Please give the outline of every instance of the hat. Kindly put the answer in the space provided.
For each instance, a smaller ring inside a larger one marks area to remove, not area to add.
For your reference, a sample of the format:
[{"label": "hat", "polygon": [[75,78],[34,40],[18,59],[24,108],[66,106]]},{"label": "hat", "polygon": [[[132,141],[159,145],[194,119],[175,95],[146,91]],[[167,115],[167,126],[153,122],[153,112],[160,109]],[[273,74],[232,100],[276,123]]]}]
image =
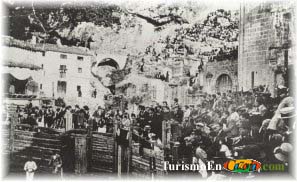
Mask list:
[{"label": "hat", "polygon": [[197,126],[204,127],[204,124],[202,122],[198,122],[194,124]]},{"label": "hat", "polygon": [[290,118],[295,117],[296,113],[295,115],[295,108],[293,107],[285,107],[281,109],[280,110],[281,117],[282,119],[286,119]]},{"label": "hat", "polygon": [[248,108],[244,106],[240,106],[236,108],[238,109],[236,110],[241,111],[246,111]]},{"label": "hat", "polygon": [[288,92],[288,88],[282,85],[279,85],[278,88],[278,95],[285,94]]},{"label": "hat", "polygon": [[150,133],[149,136],[149,138],[153,139],[151,140],[156,140],[156,134],[154,133]]},{"label": "hat", "polygon": [[266,119],[264,120],[263,120],[262,124],[259,130],[259,133],[261,133],[263,129],[263,128],[267,128],[271,120],[272,119]]},{"label": "hat", "polygon": [[249,145],[244,145],[236,147],[234,147],[234,149],[235,153],[233,154],[237,153],[237,156],[235,157],[245,158],[249,158],[262,159],[266,157],[266,154],[263,149],[260,145],[252,144],[247,144]]},{"label": "hat", "polygon": [[278,85],[278,89],[285,89],[288,88],[282,85]]},{"label": "hat", "polygon": [[174,146],[179,147],[180,146],[180,142],[174,142]]},{"label": "hat", "polygon": [[85,105],[84,107],[83,105],[83,109],[88,110],[89,110],[89,107]]},{"label": "hat", "polygon": [[274,156],[279,160],[283,162],[288,162],[288,157],[289,153],[293,151],[293,147],[292,144],[288,143],[282,143],[282,144],[274,149]]},{"label": "hat", "polygon": [[274,134],[270,136],[269,135],[269,140],[270,142],[274,142],[279,143],[280,141],[280,144],[283,140],[283,136],[280,134]]},{"label": "hat", "polygon": [[151,128],[151,126],[150,125],[146,125],[144,128],[144,130],[152,129]]},{"label": "hat", "polygon": [[200,159],[205,160],[203,159],[207,159],[207,154],[204,150],[199,147],[197,148],[195,153],[197,158]]}]

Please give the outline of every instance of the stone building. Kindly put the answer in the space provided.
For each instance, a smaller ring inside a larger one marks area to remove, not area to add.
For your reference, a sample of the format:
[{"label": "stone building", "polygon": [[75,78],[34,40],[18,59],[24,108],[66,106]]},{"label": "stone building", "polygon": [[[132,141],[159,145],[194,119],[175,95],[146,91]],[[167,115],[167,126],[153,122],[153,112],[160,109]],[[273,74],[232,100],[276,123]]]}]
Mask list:
[{"label": "stone building", "polygon": [[237,60],[232,60],[226,59],[226,60],[211,62],[207,62],[203,73],[204,75],[204,87],[203,91],[204,91],[208,93],[218,93],[218,92],[222,93],[226,93],[229,91],[235,92],[239,91],[238,86],[238,81],[237,64]]},{"label": "stone building", "polygon": [[[10,37],[6,37],[4,40],[4,46],[2,46],[5,53],[4,59],[9,60],[17,60],[23,64],[34,64],[41,68],[39,76],[28,75],[36,79],[37,89],[34,93],[38,99],[52,99],[63,98],[66,103],[70,105],[78,104],[83,105],[94,99],[92,96],[93,89],[89,81],[92,80],[91,69],[92,54],[83,48],[62,46],[63,45],[46,44],[22,41],[14,39]],[[6,68],[6,72],[13,74],[16,74]],[[19,74],[24,76],[24,72]]]},{"label": "stone building", "polygon": [[269,91],[275,96],[275,89],[277,85],[288,85],[285,75],[289,72],[293,72],[293,59],[295,58],[296,48],[294,39],[296,34],[294,22],[295,18],[295,9],[296,3],[293,1],[262,1],[250,3],[246,2],[241,5],[240,10],[240,26],[239,49],[238,74],[239,89],[246,91],[261,85],[266,85]]}]

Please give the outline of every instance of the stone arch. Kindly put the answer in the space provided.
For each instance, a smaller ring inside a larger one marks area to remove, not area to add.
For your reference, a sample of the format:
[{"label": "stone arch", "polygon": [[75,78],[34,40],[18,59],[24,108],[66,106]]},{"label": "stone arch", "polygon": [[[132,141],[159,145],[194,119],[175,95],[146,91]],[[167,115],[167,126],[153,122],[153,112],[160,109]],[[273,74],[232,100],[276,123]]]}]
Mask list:
[{"label": "stone arch", "polygon": [[97,67],[101,66],[105,66],[106,65],[111,66],[117,69],[119,69],[119,64],[114,59],[110,58],[105,58],[101,60],[97,65]]},{"label": "stone arch", "polygon": [[215,88],[216,92],[227,93],[227,91],[232,90],[233,90],[233,86],[235,83],[234,84],[234,79],[232,79],[232,75],[231,77],[228,73],[223,73],[219,75],[218,75],[214,81],[215,81]]}]

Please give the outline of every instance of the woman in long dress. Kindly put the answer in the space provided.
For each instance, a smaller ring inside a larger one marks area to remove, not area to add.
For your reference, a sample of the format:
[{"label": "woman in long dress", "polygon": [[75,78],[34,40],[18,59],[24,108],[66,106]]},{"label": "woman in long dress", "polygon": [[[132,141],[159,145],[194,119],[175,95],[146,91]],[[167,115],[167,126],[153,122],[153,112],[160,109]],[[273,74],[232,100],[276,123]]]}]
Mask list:
[{"label": "woman in long dress", "polygon": [[68,106],[66,110],[65,117],[66,124],[65,125],[65,130],[67,131],[72,129],[73,122],[72,119],[71,106]]}]

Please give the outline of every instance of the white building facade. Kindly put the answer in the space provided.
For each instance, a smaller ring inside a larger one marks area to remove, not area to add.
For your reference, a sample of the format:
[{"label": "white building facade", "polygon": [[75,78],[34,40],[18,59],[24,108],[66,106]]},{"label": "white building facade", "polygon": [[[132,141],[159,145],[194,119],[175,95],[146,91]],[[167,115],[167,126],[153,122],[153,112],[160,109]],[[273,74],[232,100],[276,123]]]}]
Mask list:
[{"label": "white building facade", "polygon": [[33,64],[41,67],[41,72],[40,76],[32,76],[35,81],[39,84],[38,98],[47,98],[54,99],[63,98],[67,105],[72,105],[76,104],[81,105],[85,105],[89,102],[94,99],[94,88],[91,87],[90,81],[92,77],[91,72],[91,68],[92,54],[86,49],[75,47],[60,46],[49,44],[31,44],[27,42],[16,40],[9,38],[8,43],[6,39],[5,46],[2,46],[5,60],[15,60],[24,64]]}]

